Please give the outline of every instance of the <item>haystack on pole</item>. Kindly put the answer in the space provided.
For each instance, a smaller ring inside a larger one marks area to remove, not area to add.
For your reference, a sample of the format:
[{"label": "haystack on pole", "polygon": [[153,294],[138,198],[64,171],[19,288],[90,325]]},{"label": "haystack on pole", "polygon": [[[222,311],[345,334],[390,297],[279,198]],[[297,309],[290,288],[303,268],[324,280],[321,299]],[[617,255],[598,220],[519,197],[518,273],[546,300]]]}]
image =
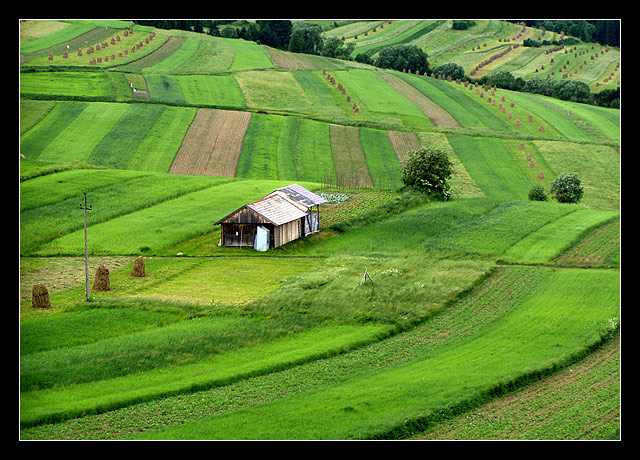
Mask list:
[{"label": "haystack on pole", "polygon": [[88,250],[87,227],[87,210],[92,210],[92,206],[87,207],[87,201],[86,192],[84,192],[84,205],[81,205],[81,207],[84,211],[84,230],[85,252],[85,273],[86,295],[86,300],[90,299],[89,277]]}]

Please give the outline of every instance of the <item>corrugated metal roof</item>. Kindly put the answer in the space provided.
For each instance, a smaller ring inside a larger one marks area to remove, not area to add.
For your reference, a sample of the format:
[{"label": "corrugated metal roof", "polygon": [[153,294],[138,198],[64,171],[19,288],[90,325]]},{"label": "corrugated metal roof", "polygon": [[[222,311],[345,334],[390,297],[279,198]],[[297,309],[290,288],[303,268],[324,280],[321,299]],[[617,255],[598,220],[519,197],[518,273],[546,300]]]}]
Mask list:
[{"label": "corrugated metal roof", "polygon": [[282,225],[297,219],[305,217],[307,213],[291,202],[278,194],[271,194],[264,198],[255,202],[245,205],[277,226]]},{"label": "corrugated metal roof", "polygon": [[289,196],[293,199],[303,204],[308,207],[317,205],[328,202],[326,200],[301,186],[297,184],[293,184],[288,186],[276,189],[283,192]]}]

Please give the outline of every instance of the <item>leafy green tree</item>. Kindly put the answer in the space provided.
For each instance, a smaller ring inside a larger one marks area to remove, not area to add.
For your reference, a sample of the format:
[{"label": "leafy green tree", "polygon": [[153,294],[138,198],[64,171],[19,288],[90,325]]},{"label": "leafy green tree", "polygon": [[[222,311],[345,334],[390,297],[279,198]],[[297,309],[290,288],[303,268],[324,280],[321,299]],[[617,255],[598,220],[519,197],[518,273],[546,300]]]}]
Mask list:
[{"label": "leafy green tree", "polygon": [[455,80],[456,79],[465,79],[465,72],[463,67],[458,64],[454,63],[446,63],[434,68],[433,73],[436,77],[440,77],[441,75],[445,77],[450,77]]},{"label": "leafy green tree", "polygon": [[375,66],[382,68],[387,68],[401,71],[404,70],[418,71],[421,73],[428,72],[429,67],[427,54],[421,49],[414,45],[392,45],[381,50],[376,61]]},{"label": "leafy green tree", "polygon": [[288,50],[292,52],[310,54],[319,54],[321,51],[323,46],[322,29],[319,25],[301,22],[294,24],[289,44]]},{"label": "leafy green tree", "polygon": [[448,180],[453,174],[453,165],[449,159],[446,151],[440,147],[434,146],[423,147],[411,153],[403,167],[403,175],[402,180],[405,185],[444,201],[450,199],[450,187]]},{"label": "leafy green tree", "polygon": [[582,198],[584,191],[581,185],[581,181],[576,174],[568,173],[564,173],[554,180],[551,184],[550,192],[559,203],[577,203]]},{"label": "leafy green tree", "polygon": [[322,56],[341,59],[348,60],[350,56],[355,48],[355,43],[350,43],[345,46],[344,42],[340,39],[336,37],[332,37],[324,41],[322,48]]}]

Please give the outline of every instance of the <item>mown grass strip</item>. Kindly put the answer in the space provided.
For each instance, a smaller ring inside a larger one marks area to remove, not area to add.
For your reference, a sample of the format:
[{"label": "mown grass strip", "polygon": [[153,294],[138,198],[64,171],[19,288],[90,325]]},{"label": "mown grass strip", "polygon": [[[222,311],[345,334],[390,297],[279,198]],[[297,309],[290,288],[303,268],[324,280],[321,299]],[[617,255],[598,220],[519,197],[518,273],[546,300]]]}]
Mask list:
[{"label": "mown grass strip", "polygon": [[362,127],[360,130],[360,138],[364,153],[366,162],[375,186],[384,189],[396,189],[402,185],[402,172],[394,149],[390,141],[388,133],[386,131]]},{"label": "mown grass strip", "polygon": [[288,337],[274,340],[268,343],[204,359],[195,363],[135,374],[103,381],[41,391],[21,393],[21,426],[28,426],[41,423],[58,421],[86,414],[104,412],[136,403],[183,393],[188,393],[226,384],[245,378],[287,368],[294,365],[334,355],[366,343],[374,341],[389,332],[389,326],[371,324],[356,326],[342,325],[320,327]]},{"label": "mown grass strip", "polygon": [[139,145],[164,112],[164,106],[153,104],[132,104],[112,128],[100,141],[94,148],[86,160],[90,163],[115,169],[121,169],[127,167],[131,157],[137,150]]},{"label": "mown grass strip", "polygon": [[[618,273],[605,271],[558,270],[537,289],[534,295],[528,297],[506,315],[479,334],[441,348],[428,359],[418,360],[315,391],[297,395],[237,411],[210,417],[138,436],[145,439],[339,439],[402,438],[424,428],[430,419],[455,408],[477,404],[506,389],[518,386],[552,372],[581,357],[606,340],[616,331],[619,314],[619,298]],[[585,282],[592,287],[588,292],[584,290]]]},{"label": "mown grass strip", "polygon": [[616,217],[617,213],[609,211],[602,211],[590,209],[579,208],[574,211],[555,220],[545,225],[536,231],[526,236],[515,244],[504,253],[504,260],[519,263],[542,263],[549,262],[569,247],[587,231],[591,228]]},{"label": "mown grass strip", "polygon": [[170,167],[195,116],[198,109],[166,106],[161,115],[149,129],[146,136],[139,144],[137,149],[130,157],[126,169],[160,172],[168,172]]},{"label": "mown grass strip", "polygon": [[41,120],[32,128],[20,136],[20,153],[30,160],[39,159],[42,153],[46,151],[48,147],[70,124],[74,122],[87,107],[87,103],[77,102],[66,102],[62,101],[55,104],[45,117]]},{"label": "mown grass strip", "polygon": [[[70,235],[83,228],[82,212],[78,212],[83,192],[87,192],[89,201],[95,211],[89,212],[87,218],[89,227],[138,211],[156,206],[189,193],[222,184],[229,179],[189,176],[191,177],[177,177],[151,173],[119,172],[113,173],[96,170],[77,170],[44,176],[37,184],[36,192],[49,184],[53,190],[50,195],[55,201],[44,199],[40,201],[32,196],[28,201],[31,208],[21,212],[21,254],[28,255],[50,242],[65,235]],[[32,188],[27,187],[27,192]]]},{"label": "mown grass strip", "polygon": [[[478,143],[476,138],[461,135],[453,134],[447,136],[449,143],[469,174],[473,180],[484,193],[488,197],[503,201],[510,201],[514,199],[512,188],[499,177],[498,172],[494,170],[490,161],[483,153]],[[511,158],[508,158],[508,162],[505,167],[513,166],[516,167]],[[488,142],[497,142],[495,139]],[[489,156],[491,152],[486,152]]]},{"label": "mown grass strip", "polygon": [[33,95],[40,98],[62,96],[100,100],[115,100],[115,92],[108,76],[103,72],[25,72],[20,74],[20,93],[24,95]]},{"label": "mown grass strip", "polygon": [[178,80],[181,86],[186,102],[191,105],[202,107],[208,107],[233,108],[240,109],[245,108],[246,104],[241,90],[235,78],[230,75],[181,75]]},{"label": "mown grass strip", "polygon": [[545,225],[573,211],[574,208],[555,203],[533,202],[524,202],[507,203],[501,204],[490,212],[474,220],[469,221],[454,229],[443,233],[434,240],[433,247],[437,248],[463,251],[469,254],[480,254],[500,257],[515,244]]}]

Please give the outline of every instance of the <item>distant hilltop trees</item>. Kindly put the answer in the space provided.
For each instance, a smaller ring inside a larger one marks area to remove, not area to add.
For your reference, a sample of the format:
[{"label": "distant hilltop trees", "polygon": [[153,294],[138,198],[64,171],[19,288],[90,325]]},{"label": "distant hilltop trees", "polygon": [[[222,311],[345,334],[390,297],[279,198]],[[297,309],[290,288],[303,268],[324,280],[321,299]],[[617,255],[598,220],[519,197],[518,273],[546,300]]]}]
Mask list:
[{"label": "distant hilltop trees", "polygon": [[523,23],[527,26],[557,33],[564,33],[565,35],[574,37],[588,43],[597,43],[603,45],[616,46],[620,46],[620,20],[523,20],[525,21],[517,20],[508,22]]}]

